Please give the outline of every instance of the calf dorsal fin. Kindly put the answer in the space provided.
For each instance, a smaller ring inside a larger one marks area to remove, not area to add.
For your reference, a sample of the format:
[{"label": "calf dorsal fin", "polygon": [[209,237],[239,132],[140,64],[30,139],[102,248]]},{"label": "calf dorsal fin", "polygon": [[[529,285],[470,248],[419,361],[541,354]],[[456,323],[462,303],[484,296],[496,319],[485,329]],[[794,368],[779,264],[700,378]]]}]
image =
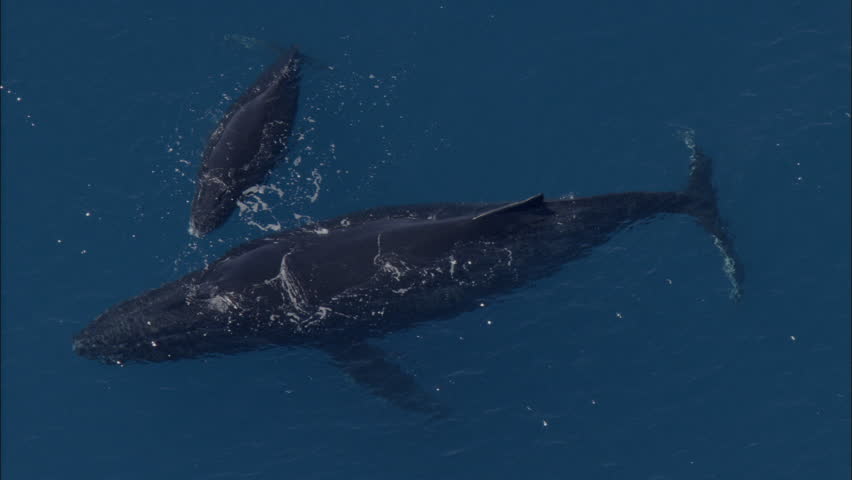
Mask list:
[{"label": "calf dorsal fin", "polygon": [[507,204],[499,207],[479,214],[474,216],[472,220],[476,220],[487,217],[511,212],[515,212],[538,207],[544,204],[544,199],[543,194],[538,194],[523,200]]}]

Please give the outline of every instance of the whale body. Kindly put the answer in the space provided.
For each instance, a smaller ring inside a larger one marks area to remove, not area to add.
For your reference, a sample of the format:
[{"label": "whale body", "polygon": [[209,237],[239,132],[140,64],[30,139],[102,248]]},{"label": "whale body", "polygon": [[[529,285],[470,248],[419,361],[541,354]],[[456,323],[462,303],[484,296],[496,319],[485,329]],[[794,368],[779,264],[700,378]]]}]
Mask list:
[{"label": "whale body", "polygon": [[584,256],[618,232],[639,221],[665,214],[691,215],[710,234],[723,255],[725,270],[732,283],[732,296],[739,297],[743,273],[728,231],[720,217],[711,180],[710,159],[694,148],[687,188],[676,192],[630,192],[569,199],[545,200],[542,195],[504,204],[434,204],[377,208],[358,212],[254,240],[236,248],[203,269],[110,308],[74,337],[73,348],[80,355],[111,363],[154,362],[242,352],[276,346],[320,348],[357,381],[397,405],[414,410],[435,412],[436,404],[403,369],[393,363],[367,340],[431,321],[450,318],[475,307],[484,299],[502,294],[554,273],[566,263]]},{"label": "whale body", "polygon": [[222,225],[231,215],[245,190],[262,182],[286,148],[297,113],[303,56],[293,47],[282,53],[276,62],[265,69],[255,82],[228,110],[212,133],[204,150],[191,208],[189,233],[200,238]]}]

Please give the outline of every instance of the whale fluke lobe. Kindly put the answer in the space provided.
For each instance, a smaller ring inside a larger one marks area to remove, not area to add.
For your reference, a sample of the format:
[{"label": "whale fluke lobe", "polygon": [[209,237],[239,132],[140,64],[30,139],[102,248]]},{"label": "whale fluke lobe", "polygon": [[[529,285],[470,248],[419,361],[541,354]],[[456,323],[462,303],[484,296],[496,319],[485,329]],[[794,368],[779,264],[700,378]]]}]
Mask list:
[{"label": "whale fluke lobe", "polygon": [[740,301],[743,292],[742,287],[744,277],[743,266],[734,248],[732,235],[719,212],[716,191],[712,183],[712,160],[698,147],[692,142],[688,140],[687,145],[691,150],[690,172],[687,187],[685,193],[690,199],[688,213],[694,216],[699,224],[712,236],[715,245],[719,250],[723,260],[723,269],[731,284],[730,297],[735,301]]}]

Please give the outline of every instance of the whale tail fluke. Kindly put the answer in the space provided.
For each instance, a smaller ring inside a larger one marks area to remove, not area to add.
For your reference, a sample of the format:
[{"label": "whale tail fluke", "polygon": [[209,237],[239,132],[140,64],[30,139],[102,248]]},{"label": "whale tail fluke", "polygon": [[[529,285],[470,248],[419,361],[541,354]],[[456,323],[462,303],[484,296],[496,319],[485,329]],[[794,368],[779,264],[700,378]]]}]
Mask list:
[{"label": "whale tail fluke", "polygon": [[732,286],[730,296],[735,301],[741,300],[742,292],[742,285],[744,276],[742,264],[734,248],[733,239],[725,223],[720,216],[715,189],[712,184],[712,160],[699,148],[694,144],[691,132],[687,132],[684,136],[685,144],[692,150],[689,178],[685,193],[689,198],[687,213],[695,217],[698,223],[713,237],[714,243],[721,253],[723,261],[723,269]]}]

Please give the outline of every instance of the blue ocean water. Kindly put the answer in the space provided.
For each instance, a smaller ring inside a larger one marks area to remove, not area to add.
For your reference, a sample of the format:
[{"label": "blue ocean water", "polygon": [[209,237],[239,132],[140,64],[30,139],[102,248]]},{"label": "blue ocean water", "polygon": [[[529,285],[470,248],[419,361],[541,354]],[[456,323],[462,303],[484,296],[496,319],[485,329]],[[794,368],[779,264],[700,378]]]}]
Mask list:
[{"label": "blue ocean water", "polygon": [[[292,478],[333,479],[579,478],[584,479],[848,479],[850,464],[850,3],[835,1],[795,2],[484,2],[219,2],[5,1],[2,5],[2,473],[4,479]],[[715,162],[720,206],[734,234],[747,273],[743,301],[733,304],[713,242],[688,218],[670,217],[631,229],[554,276],[469,314],[376,341],[453,410],[447,422],[429,422],[370,395],[331,365],[323,353],[283,348],[229,357],[117,368],[78,358],[70,350],[71,336],[113,303],[173,280],[274,224],[284,227],[378,205],[441,201],[513,201],[542,191],[547,197],[680,188],[686,177],[688,153],[678,132],[687,127]],[[269,190],[249,202],[245,213],[202,242],[187,236],[188,206],[203,144],[222,112],[274,56],[261,42],[296,43],[312,57],[290,158],[270,179],[285,195]]]}]

